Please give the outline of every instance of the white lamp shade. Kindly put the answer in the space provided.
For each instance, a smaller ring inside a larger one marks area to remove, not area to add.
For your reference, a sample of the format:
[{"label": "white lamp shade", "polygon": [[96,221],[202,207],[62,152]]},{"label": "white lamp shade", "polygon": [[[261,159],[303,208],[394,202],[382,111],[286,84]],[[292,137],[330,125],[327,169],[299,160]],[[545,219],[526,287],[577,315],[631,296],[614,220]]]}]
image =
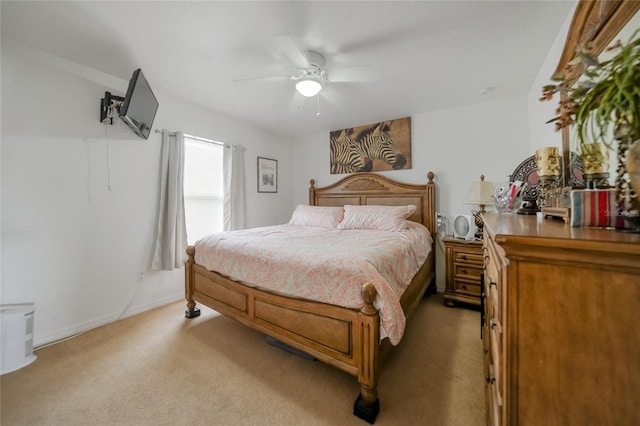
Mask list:
[{"label": "white lamp shade", "polygon": [[467,199],[464,203],[473,205],[484,206],[489,205],[493,203],[492,197],[494,194],[494,188],[493,183],[484,181],[484,176],[481,176],[481,180],[473,182],[471,190]]},{"label": "white lamp shade", "polygon": [[306,97],[310,97],[314,96],[319,93],[323,86],[317,81],[312,79],[304,79],[296,82],[296,88],[298,92],[302,95]]}]

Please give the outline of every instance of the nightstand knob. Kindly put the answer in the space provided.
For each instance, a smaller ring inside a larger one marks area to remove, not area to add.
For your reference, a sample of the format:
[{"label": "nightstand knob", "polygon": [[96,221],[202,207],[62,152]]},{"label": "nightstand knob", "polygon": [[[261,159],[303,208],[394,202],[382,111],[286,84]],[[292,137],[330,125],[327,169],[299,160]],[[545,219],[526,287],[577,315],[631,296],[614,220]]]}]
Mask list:
[{"label": "nightstand knob", "polygon": [[466,268],[462,268],[462,271],[465,275],[467,272]]},{"label": "nightstand knob", "polygon": [[466,255],[462,254],[461,257],[462,260],[467,260],[467,259]]}]

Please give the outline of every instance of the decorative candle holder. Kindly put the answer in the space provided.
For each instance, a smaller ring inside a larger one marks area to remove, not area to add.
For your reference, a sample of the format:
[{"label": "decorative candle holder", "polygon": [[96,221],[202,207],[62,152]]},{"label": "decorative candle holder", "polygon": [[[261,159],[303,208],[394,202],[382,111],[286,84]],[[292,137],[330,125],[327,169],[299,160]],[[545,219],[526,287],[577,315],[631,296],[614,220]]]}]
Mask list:
[{"label": "decorative candle holder", "polygon": [[587,189],[605,188],[609,188],[609,152],[607,146],[602,143],[586,143],[581,145],[581,153],[583,161],[583,177]]},{"label": "decorative candle holder", "polygon": [[539,176],[561,176],[561,158],[558,147],[544,147],[537,150],[535,157],[538,175]]},{"label": "decorative candle holder", "polygon": [[554,175],[550,176],[539,176],[538,193],[538,205],[541,207],[548,207],[553,206],[554,202],[551,200],[554,195],[556,190],[561,187],[562,184],[560,175]]},{"label": "decorative candle holder", "polygon": [[551,206],[550,198],[553,191],[557,188],[561,186],[561,157],[559,154],[559,148],[555,147],[544,147],[537,150],[535,155],[538,177],[539,177],[538,190],[538,204],[540,207]]}]

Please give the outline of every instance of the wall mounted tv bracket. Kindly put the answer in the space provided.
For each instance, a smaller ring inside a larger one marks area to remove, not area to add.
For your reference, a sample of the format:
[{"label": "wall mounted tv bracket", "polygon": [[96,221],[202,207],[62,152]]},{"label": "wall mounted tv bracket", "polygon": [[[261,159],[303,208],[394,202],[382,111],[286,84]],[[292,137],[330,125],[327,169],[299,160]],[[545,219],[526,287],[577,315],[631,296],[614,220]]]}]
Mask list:
[{"label": "wall mounted tv bracket", "polygon": [[105,92],[105,96],[101,99],[100,110],[100,122],[107,124],[106,120],[108,117],[109,121],[108,124],[113,125],[113,118],[119,115],[120,108],[121,108],[124,102],[124,97],[112,95],[110,92]]}]

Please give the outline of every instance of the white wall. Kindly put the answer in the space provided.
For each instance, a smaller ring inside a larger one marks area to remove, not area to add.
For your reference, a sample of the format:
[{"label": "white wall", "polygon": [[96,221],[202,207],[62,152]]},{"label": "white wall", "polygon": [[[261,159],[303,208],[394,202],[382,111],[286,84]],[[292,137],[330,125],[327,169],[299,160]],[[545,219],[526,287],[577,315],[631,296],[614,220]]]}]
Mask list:
[{"label": "white wall", "polygon": [[555,117],[559,99],[558,94],[552,101],[540,101],[543,86],[554,83],[551,78],[559,62],[573,15],[573,9],[569,14],[563,26],[560,30],[549,51],[533,83],[528,98],[528,103],[529,109],[528,114],[530,126],[529,127],[529,148],[533,154],[539,147],[553,146],[562,148],[562,142],[561,133],[556,131],[554,123],[547,123],[547,121]]},{"label": "white wall", "polygon": [[[128,83],[2,39],[2,171],[2,252],[1,291],[2,303],[34,302],[36,306],[34,341],[39,345],[116,319],[123,314],[127,316],[183,297],[183,271],[165,272],[146,272],[141,283],[137,282],[138,273],[145,270],[154,229],[160,154],[160,135],[153,131],[148,141],[138,138],[124,125],[105,126],[99,123],[99,103],[106,90],[121,95]],[[153,130],[165,128],[222,141],[241,144],[246,147],[248,227],[286,222],[291,214],[292,198],[291,147],[287,141],[217,113],[190,106],[168,96],[153,84],[153,75],[147,75],[160,104]],[[278,159],[279,177],[278,194],[257,194],[256,156]]]},{"label": "white wall", "polygon": [[[98,122],[98,104],[106,89],[121,95],[126,82],[2,40],[1,205],[2,231],[1,248],[1,303],[36,302],[35,341],[37,345],[117,319],[124,311],[126,316],[183,297],[183,272],[146,272],[142,284],[135,280],[146,264],[155,215],[160,135],[153,133],[147,142],[136,137],[124,126],[106,128]],[[412,183],[424,183],[429,169],[436,174],[438,210],[450,218],[455,214],[466,213],[476,207],[463,204],[472,183],[483,173],[488,181],[500,182],[540,146],[561,145],[559,135],[545,121],[552,117],[556,105],[536,100],[558,60],[567,28],[562,29],[527,96],[419,114],[412,116],[412,169],[384,173],[390,177]],[[166,128],[246,146],[248,227],[287,222],[294,205],[307,202],[309,179],[314,178],[319,186],[329,185],[342,176],[329,174],[329,132],[311,135],[292,145],[286,140],[211,111],[190,106],[163,93],[160,87],[153,86],[160,103],[154,129]],[[278,194],[256,194],[256,156],[278,159],[279,175]],[[444,288],[444,255],[438,250],[438,287]]]},{"label": "white wall", "polygon": [[[428,171],[434,171],[438,188],[436,196],[437,210],[451,218],[456,214],[476,211],[478,207],[464,204],[470,190],[472,182],[484,174],[486,180],[496,183],[506,181],[508,177],[521,162],[531,155],[528,148],[527,129],[527,97],[518,97],[434,112],[412,115],[412,169],[380,172],[388,177],[410,183],[426,183]],[[307,204],[309,182],[311,178],[315,179],[317,187],[327,186],[345,175],[330,175],[329,170],[329,131],[302,139],[293,146],[295,162],[293,169],[294,178],[293,195],[294,203]],[[439,288],[444,288],[444,277],[443,252],[439,249],[437,255],[438,270],[437,279]],[[366,123],[352,123],[355,127]]]}]

